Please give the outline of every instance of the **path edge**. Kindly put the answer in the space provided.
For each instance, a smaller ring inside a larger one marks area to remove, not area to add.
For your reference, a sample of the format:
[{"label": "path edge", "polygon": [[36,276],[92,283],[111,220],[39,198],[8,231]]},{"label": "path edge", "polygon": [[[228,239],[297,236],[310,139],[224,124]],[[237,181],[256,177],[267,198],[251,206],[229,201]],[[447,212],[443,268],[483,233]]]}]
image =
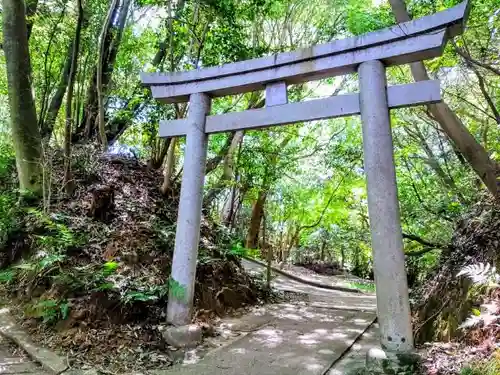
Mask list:
[{"label": "path edge", "polygon": [[52,351],[35,344],[24,330],[18,326],[10,313],[9,309],[4,308],[0,310],[0,335],[1,335],[12,341],[24,350],[31,358],[39,363],[45,369],[57,375],[63,373],[70,368],[64,359]]},{"label": "path edge", "polygon": [[[364,294],[369,295],[363,292],[358,289],[346,287],[323,284],[319,283],[299,277],[284,271],[271,266],[271,270],[275,272],[291,279],[298,282],[315,287],[329,290],[333,290],[360,294]],[[243,259],[250,261],[259,265],[263,267],[267,267],[267,264],[252,258],[246,256],[242,256]]]},{"label": "path edge", "polygon": [[370,324],[360,333],[357,336],[352,342],[341,354],[338,358],[333,361],[332,362],[328,368],[321,374],[323,375],[327,375],[335,366],[337,364],[345,357],[350,353],[355,344],[361,340],[365,333],[373,327],[378,321],[378,317],[376,315],[372,320]]}]

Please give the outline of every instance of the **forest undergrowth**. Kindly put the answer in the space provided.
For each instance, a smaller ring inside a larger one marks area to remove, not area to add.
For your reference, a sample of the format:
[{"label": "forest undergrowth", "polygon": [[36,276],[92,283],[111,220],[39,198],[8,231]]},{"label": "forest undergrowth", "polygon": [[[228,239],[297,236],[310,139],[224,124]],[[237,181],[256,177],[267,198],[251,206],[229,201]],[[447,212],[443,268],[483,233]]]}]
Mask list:
[{"label": "forest undergrowth", "polygon": [[[2,239],[0,280],[4,299],[22,318],[23,326],[40,342],[67,355],[75,365],[93,364],[105,369],[122,370],[157,368],[172,364],[158,327],[164,323],[169,289],[182,295],[183,287],[169,281],[174,242],[179,190],[173,188],[165,198],[158,190],[164,176],[136,159],[107,154],[101,157],[90,146],[75,150],[73,169],[75,192],[70,200],[60,189],[63,173],[62,155],[53,154],[50,181],[53,190],[44,205],[18,207],[13,196],[2,194],[0,208],[9,214],[3,215],[2,233],[9,233]],[[243,269],[238,259],[231,251],[231,236],[221,227],[203,218],[195,297],[195,320],[205,322],[270,297],[263,284],[250,277]]]},{"label": "forest undergrowth", "polygon": [[427,351],[426,370],[428,375],[449,375],[453,374],[470,375],[491,375],[500,374],[500,276],[497,270],[500,263],[500,211],[497,203],[492,200],[484,200],[477,204],[459,221],[448,250],[442,253],[438,264],[425,282],[413,290],[412,299],[413,321],[417,342],[423,344]]}]

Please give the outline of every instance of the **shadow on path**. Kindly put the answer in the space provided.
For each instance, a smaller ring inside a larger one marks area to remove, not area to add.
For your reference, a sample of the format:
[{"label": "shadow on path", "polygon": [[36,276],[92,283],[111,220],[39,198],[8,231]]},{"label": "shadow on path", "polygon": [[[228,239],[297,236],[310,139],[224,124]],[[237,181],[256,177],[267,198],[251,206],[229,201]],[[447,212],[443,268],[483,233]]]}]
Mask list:
[{"label": "shadow on path", "polygon": [[[317,375],[324,374],[332,365],[374,321],[374,314],[370,312],[350,311],[308,306],[299,306],[289,303],[267,306],[254,315],[256,319],[264,315],[268,316],[265,325],[227,346],[219,349],[209,354],[202,360],[195,364],[177,367],[165,372],[160,372],[156,374],[168,374],[191,375],[198,374],[217,375],[234,375],[238,374],[255,375],[281,375],[304,374]],[[252,320],[250,315],[246,320]]]},{"label": "shadow on path", "polygon": [[[273,287],[283,291],[290,291],[303,294],[306,300],[296,303],[285,303],[257,308],[251,313],[240,318],[227,320],[225,324],[230,331],[240,334],[239,338],[227,345],[214,350],[196,363],[176,366],[169,370],[154,372],[159,375],[164,374],[193,375],[197,374],[212,375],[322,375],[329,371],[334,363],[345,355],[354,343],[373,323],[375,319],[376,304],[375,295],[369,294],[359,294],[319,288],[304,284],[280,275],[273,282]],[[263,267],[244,260],[243,265],[249,272],[261,272]]]}]

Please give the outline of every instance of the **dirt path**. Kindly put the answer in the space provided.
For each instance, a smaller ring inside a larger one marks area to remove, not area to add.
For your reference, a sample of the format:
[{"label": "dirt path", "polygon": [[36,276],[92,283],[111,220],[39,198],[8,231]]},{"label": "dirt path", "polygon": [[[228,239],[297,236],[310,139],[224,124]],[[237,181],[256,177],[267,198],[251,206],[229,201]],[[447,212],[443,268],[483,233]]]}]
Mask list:
[{"label": "dirt path", "polygon": [[[209,375],[323,375],[332,369],[336,363],[348,353],[351,347],[373,323],[375,318],[375,295],[357,294],[317,288],[278,275],[273,281],[273,286],[278,290],[304,293],[305,301],[264,306],[240,318],[227,321],[226,325],[239,337],[230,343],[211,352],[198,362],[185,365],[178,365],[167,371],[155,372],[159,375],[167,374],[188,375],[200,374]],[[243,265],[249,272],[261,272],[261,266],[244,260]]]},{"label": "dirt path", "polygon": [[[358,293],[360,294],[325,289],[319,288],[304,284],[281,275],[277,275],[272,281],[273,288],[283,291],[301,293],[307,295],[305,302],[314,306],[329,308],[343,309],[347,309],[376,312],[376,299],[374,294],[364,293]],[[243,259],[242,263],[246,270],[251,273],[259,273],[263,271],[262,266],[250,261]],[[329,285],[339,284],[342,280],[335,276],[323,276],[323,279],[326,278],[330,279]]]}]

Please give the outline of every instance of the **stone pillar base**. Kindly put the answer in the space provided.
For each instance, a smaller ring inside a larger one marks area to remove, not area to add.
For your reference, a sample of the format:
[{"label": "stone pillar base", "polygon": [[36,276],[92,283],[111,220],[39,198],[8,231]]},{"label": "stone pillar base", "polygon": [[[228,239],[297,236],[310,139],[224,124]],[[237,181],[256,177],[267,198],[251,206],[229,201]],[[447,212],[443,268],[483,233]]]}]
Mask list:
[{"label": "stone pillar base", "polygon": [[196,325],[192,324],[177,327],[173,326],[166,327],[162,329],[162,335],[167,344],[176,348],[191,348],[195,347],[201,343],[202,339],[202,328]]},{"label": "stone pillar base", "polygon": [[366,374],[381,375],[387,374],[396,375],[413,375],[419,373],[419,371],[421,360],[420,356],[414,352],[402,353],[397,353],[385,351],[379,348],[373,348],[368,351],[366,358]]},{"label": "stone pillar base", "polygon": [[421,363],[421,359],[419,355],[414,352],[402,353],[388,352],[378,348],[373,348],[368,351],[366,358],[365,367],[355,369],[347,373],[347,375],[414,375],[420,373]]}]

